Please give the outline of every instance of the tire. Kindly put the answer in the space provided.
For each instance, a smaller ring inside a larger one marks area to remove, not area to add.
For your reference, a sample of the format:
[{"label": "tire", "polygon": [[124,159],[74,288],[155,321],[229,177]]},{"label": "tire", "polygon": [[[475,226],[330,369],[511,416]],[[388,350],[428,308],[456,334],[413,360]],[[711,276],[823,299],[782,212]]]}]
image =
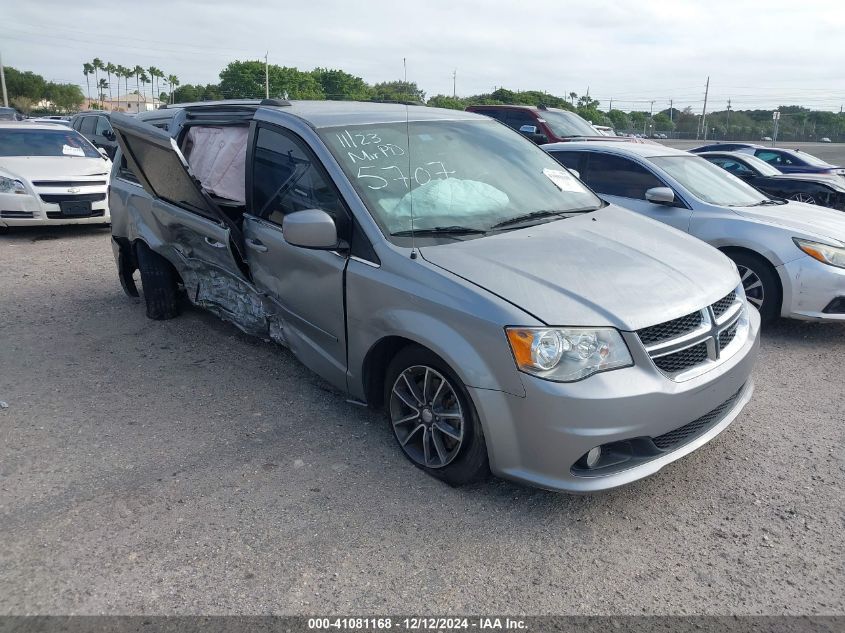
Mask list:
[{"label": "tire", "polygon": [[727,252],[728,256],[735,262],[739,270],[749,303],[759,310],[762,324],[769,324],[780,314],[782,303],[782,291],[778,277],[770,263],[760,256],[743,252]]},{"label": "tire", "polygon": [[[444,361],[431,351],[415,344],[402,349],[391,361],[386,371],[384,399],[387,421],[397,442],[405,455],[412,463],[432,476],[455,487],[486,480],[490,474],[486,444],[478,416],[463,383]],[[410,390],[412,384],[416,386],[416,393]],[[428,453],[423,445],[428,442]]]},{"label": "tire", "polygon": [[178,296],[178,277],[171,264],[161,256],[154,252],[144,243],[139,241],[135,247],[137,261],[142,283],[143,294],[146,306],[146,314],[149,319],[162,320],[174,318],[179,315]]}]

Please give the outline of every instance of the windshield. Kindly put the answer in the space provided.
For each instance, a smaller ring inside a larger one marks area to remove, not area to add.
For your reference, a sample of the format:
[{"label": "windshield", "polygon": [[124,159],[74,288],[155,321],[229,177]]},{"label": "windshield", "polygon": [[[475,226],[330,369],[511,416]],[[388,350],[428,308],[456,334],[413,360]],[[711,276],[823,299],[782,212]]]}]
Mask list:
[{"label": "windshield", "polygon": [[583,136],[592,137],[601,135],[594,127],[581,117],[574,113],[562,110],[546,110],[536,112],[540,118],[545,120],[556,136],[562,138],[576,136]]},{"label": "windshield", "polygon": [[764,176],[772,176],[781,175],[782,172],[768,163],[754,156],[748,155],[743,155],[742,160],[747,162],[748,165],[759,172]]},{"label": "windshield", "polygon": [[83,137],[77,132],[71,129],[44,130],[40,129],[14,129],[2,128],[0,132],[0,156],[6,157],[17,156],[42,156],[100,158],[99,152]]},{"label": "windshield", "polygon": [[486,231],[508,220],[543,211],[583,211],[598,209],[603,203],[549,155],[519,134],[494,121],[421,121],[406,123],[384,123],[320,129],[320,134],[384,233],[391,234],[447,227]]},{"label": "windshield", "polygon": [[688,156],[663,156],[649,158],[651,162],[662,169],[695,196],[707,203],[722,206],[751,206],[763,203],[769,199],[746,183],[717,166],[700,157],[692,155]]}]

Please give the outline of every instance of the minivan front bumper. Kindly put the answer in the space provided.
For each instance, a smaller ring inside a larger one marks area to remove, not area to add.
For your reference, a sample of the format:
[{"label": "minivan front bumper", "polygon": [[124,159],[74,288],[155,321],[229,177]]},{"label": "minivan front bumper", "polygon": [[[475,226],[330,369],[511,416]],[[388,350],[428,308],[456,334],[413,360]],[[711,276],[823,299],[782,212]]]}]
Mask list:
[{"label": "minivan front bumper", "polygon": [[[750,325],[747,340],[734,355],[709,371],[691,380],[675,382],[661,374],[646,357],[634,351],[635,365],[629,368],[601,373],[575,383],[556,383],[523,374],[526,396],[520,397],[494,390],[470,389],[485,431],[491,469],[496,475],[552,490],[586,493],[618,487],[650,475],[708,442],[728,426],[739,414],[754,392],[751,374],[759,347],[759,313],[749,308]],[[608,469],[597,469],[594,475],[577,466],[590,448],[605,445],[655,446],[650,440],[687,426],[698,429],[669,450],[634,453],[630,460]]]}]

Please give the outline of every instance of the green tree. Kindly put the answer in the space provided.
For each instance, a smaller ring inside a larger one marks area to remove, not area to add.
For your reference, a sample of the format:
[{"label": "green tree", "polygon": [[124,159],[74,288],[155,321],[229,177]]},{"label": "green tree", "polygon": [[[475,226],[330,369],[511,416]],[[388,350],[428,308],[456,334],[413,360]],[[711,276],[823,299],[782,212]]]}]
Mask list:
[{"label": "green tree", "polygon": [[86,79],[87,93],[89,103],[91,98],[90,91],[90,78],[89,80],[90,74],[94,74],[94,66],[90,63],[87,62],[83,64],[83,73]]},{"label": "green tree", "polygon": [[175,74],[171,74],[167,76],[167,81],[170,87],[171,95],[171,102],[173,102],[173,97],[175,90],[179,87],[180,83],[178,78]]},{"label": "green tree", "polygon": [[99,99],[100,109],[104,109],[105,91],[109,88],[109,84],[104,77],[99,80],[97,87]]},{"label": "green tree", "polygon": [[373,86],[373,99],[379,101],[416,102],[422,102],[425,98],[425,93],[419,88],[415,82],[407,82],[399,80],[394,81],[378,83]]},{"label": "green tree", "polygon": [[111,75],[116,71],[116,67],[112,62],[107,62],[104,68],[107,74],[108,78],[107,80],[109,88],[109,98],[110,102],[113,101],[112,89],[111,84]]},{"label": "green tree", "polygon": [[99,86],[99,71],[104,69],[104,65],[102,61],[98,58],[94,58],[91,63],[94,69],[95,75],[95,88]]},{"label": "green tree", "polygon": [[361,78],[340,70],[321,68],[317,68],[310,72],[321,87],[324,98],[331,100],[368,100],[373,96],[370,88]]},{"label": "green tree", "polygon": [[459,110],[465,109],[466,105],[462,99],[450,96],[442,95],[436,95],[428,98],[426,105],[432,107],[445,108]]},{"label": "green tree", "polygon": [[20,71],[12,67],[5,67],[5,77],[7,92],[9,99],[17,97],[24,97],[36,103],[44,96],[46,82],[42,76],[29,71]]},{"label": "green tree", "polygon": [[632,129],[632,124],[628,115],[624,112],[617,109],[613,109],[608,111],[606,116],[610,121],[613,128],[618,131],[626,131]]},{"label": "green tree", "polygon": [[[219,89],[226,98],[263,98],[265,94],[265,64],[261,61],[234,61],[221,71]],[[299,71],[295,68],[272,65],[268,68],[270,97],[281,98],[286,94],[293,99],[323,99],[324,94],[320,84],[312,73]]]},{"label": "green tree", "polygon": [[653,120],[654,130],[664,132],[672,131],[674,129],[674,125],[667,114],[661,112],[654,115]]},{"label": "green tree", "polygon": [[46,85],[45,96],[53,105],[56,110],[64,112],[69,112],[78,110],[84,100],[84,96],[79,86],[72,84],[62,84],[50,82]]}]

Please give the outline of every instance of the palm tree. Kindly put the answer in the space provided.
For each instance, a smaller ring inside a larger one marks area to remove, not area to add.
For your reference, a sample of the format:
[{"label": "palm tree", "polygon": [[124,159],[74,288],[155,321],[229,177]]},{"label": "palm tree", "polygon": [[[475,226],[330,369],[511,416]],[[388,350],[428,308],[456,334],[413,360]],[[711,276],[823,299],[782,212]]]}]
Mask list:
[{"label": "palm tree", "polygon": [[[132,74],[134,74],[136,81],[136,94],[138,94],[140,99],[140,92],[139,77],[144,71],[142,67],[137,64],[132,70]],[[137,104],[137,109],[140,110],[140,100]]]},{"label": "palm tree", "polygon": [[100,109],[104,109],[104,103],[105,95],[104,91],[109,88],[109,83],[104,78],[99,80],[98,85],[99,91],[100,105]]},{"label": "palm tree", "polygon": [[[150,82],[150,78],[146,74],[142,72],[140,76],[140,80],[142,87],[142,95],[144,98],[145,106],[146,110],[146,100],[145,85]],[[140,112],[140,106],[139,109]]]},{"label": "palm tree", "polygon": [[151,85],[151,89],[153,105],[155,104],[155,80],[158,75],[158,68],[152,66],[147,69],[147,71],[149,74]]},{"label": "palm tree", "polygon": [[175,90],[180,84],[178,77],[172,74],[167,76],[167,80],[170,85],[170,102],[173,103],[175,102],[175,98],[174,94]]},{"label": "palm tree", "polygon": [[[104,66],[108,76],[109,90],[109,98],[110,102],[113,102],[113,98],[111,86],[111,75],[116,72],[116,67],[113,63],[109,62]],[[113,104],[111,106],[113,109]]]},{"label": "palm tree", "polygon": [[95,86],[99,86],[99,80],[98,71],[104,69],[103,62],[98,58],[94,58],[92,61],[92,65],[94,69],[95,75]]},{"label": "palm tree", "polygon": [[83,63],[83,72],[86,78],[87,92],[89,107],[91,102],[90,95],[90,81],[89,77],[94,71],[94,66],[90,63]]},{"label": "palm tree", "polygon": [[[125,94],[128,94],[128,79],[131,74],[131,70],[122,65],[118,65],[115,71],[115,75],[119,78],[124,78],[125,80],[126,89]],[[118,79],[118,103],[120,100],[120,82]]]}]

